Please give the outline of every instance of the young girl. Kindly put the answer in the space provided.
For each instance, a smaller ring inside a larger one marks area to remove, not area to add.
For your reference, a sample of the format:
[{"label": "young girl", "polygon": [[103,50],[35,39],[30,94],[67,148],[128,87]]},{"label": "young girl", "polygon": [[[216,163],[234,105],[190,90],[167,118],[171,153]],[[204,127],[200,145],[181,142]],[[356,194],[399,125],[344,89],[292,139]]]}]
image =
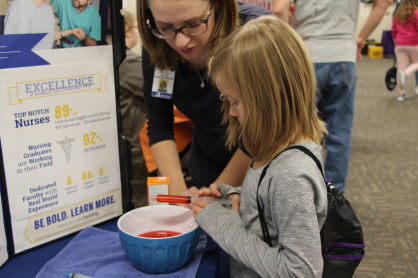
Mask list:
[{"label": "young girl", "polygon": [[[393,19],[392,32],[393,38],[396,46],[395,51],[398,67],[398,95],[397,100],[402,101],[406,100],[406,94],[405,87],[406,79],[410,77],[414,72],[418,71],[418,0],[403,0],[401,4],[397,10]],[[413,64],[409,65],[409,64],[411,59]]]},{"label": "young girl", "polygon": [[[210,189],[200,189],[197,195],[203,197],[226,198],[234,198],[233,209],[226,209],[217,203],[210,204],[200,201],[193,201],[193,210],[196,221],[230,256],[230,277],[321,277],[323,266],[321,251],[320,230],[325,220],[327,207],[326,188],[320,170],[311,157],[298,150],[289,150],[276,157],[281,151],[293,145],[300,145],[306,147],[322,162],[322,154],[320,142],[326,130],[323,123],[317,116],[314,106],[316,87],[313,65],[302,40],[288,25],[273,17],[262,17],[248,23],[236,31],[223,43],[219,46],[210,62],[210,76],[224,97],[224,122],[229,122],[227,144],[230,149],[238,138],[242,138],[244,146],[253,158],[248,170],[242,187],[236,188],[221,183],[211,184]],[[271,162],[258,190],[258,199],[262,208],[273,247],[264,242],[257,205],[257,189],[260,175],[268,162]]]}]

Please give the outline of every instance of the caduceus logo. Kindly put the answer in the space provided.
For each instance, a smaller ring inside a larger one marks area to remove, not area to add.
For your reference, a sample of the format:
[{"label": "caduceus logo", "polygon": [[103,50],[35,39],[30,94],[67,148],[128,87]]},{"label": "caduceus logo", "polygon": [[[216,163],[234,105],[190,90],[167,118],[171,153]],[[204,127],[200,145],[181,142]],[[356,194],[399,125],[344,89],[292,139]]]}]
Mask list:
[{"label": "caduceus logo", "polygon": [[65,156],[68,164],[70,163],[71,150],[72,144],[70,143],[77,139],[75,138],[71,138],[65,137],[65,139],[57,142],[58,144],[62,144],[63,145],[62,148],[64,151]]}]

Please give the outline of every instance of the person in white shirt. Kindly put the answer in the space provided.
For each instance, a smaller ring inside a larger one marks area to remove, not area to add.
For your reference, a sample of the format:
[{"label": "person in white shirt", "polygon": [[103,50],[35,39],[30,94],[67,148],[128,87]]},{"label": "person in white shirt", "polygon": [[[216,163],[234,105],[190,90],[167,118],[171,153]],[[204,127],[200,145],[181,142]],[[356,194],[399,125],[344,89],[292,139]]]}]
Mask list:
[{"label": "person in white shirt", "polygon": [[48,49],[52,49],[54,40],[55,28],[55,21],[53,11],[47,0],[13,0],[6,14],[5,21],[5,27],[4,34],[18,34],[41,33],[47,33],[45,37],[40,42],[34,46],[33,50]]}]

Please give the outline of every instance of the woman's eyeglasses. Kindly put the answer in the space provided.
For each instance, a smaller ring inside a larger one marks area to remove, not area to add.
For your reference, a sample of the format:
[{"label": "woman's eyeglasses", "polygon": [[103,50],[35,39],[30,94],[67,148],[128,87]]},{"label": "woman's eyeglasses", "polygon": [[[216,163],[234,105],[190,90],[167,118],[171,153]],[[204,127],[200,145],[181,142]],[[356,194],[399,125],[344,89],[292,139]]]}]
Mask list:
[{"label": "woman's eyeglasses", "polygon": [[149,19],[146,20],[148,28],[153,34],[155,36],[160,39],[168,39],[175,38],[178,32],[182,32],[184,34],[188,36],[194,36],[199,35],[207,31],[208,27],[208,22],[211,15],[212,6],[211,2],[210,8],[207,14],[207,18],[198,22],[194,23],[178,28],[155,28],[151,27],[151,24]]}]

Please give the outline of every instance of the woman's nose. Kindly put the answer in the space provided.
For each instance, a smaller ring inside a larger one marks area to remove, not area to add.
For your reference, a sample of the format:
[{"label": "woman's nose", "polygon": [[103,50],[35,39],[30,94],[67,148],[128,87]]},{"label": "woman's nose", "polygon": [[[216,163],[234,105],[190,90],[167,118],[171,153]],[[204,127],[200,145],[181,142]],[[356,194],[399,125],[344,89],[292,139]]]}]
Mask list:
[{"label": "woman's nose", "polygon": [[188,42],[190,41],[190,37],[180,32],[178,32],[175,39],[176,40],[175,42],[177,47],[180,48],[187,46]]}]

